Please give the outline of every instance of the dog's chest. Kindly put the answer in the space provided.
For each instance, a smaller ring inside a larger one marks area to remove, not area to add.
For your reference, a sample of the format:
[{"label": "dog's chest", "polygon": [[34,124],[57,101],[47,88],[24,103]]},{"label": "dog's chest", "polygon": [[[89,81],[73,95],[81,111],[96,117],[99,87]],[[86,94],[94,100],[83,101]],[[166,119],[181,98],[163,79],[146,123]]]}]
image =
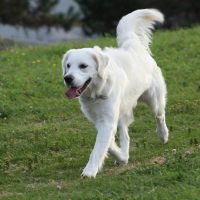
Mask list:
[{"label": "dog's chest", "polygon": [[105,102],[105,99],[101,98],[97,98],[99,99],[80,99],[80,102],[79,100],[81,107],[81,109],[85,116],[86,116],[88,120],[94,123],[99,119],[105,115],[105,110],[104,106]]}]

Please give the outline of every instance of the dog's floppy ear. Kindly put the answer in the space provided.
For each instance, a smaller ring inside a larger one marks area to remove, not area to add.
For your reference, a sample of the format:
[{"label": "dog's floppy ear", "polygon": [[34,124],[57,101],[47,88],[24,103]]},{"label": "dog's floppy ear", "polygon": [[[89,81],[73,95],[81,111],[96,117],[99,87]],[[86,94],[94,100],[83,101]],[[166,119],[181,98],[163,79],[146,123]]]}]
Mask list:
[{"label": "dog's floppy ear", "polygon": [[65,60],[66,62],[68,58],[70,53],[74,51],[76,49],[71,49],[67,51],[63,56],[62,62],[62,66],[64,66]]},{"label": "dog's floppy ear", "polygon": [[63,74],[64,76],[66,72],[65,71],[66,66],[66,62],[68,58],[70,53],[74,51],[76,49],[72,49],[70,50],[69,50],[64,54],[61,62],[63,70]]},{"label": "dog's floppy ear", "polygon": [[99,77],[102,78],[104,77],[105,70],[109,62],[109,58],[106,54],[105,55],[102,51],[100,47],[94,46],[93,51],[94,49],[93,53],[93,57],[95,61],[97,64],[97,69]]}]

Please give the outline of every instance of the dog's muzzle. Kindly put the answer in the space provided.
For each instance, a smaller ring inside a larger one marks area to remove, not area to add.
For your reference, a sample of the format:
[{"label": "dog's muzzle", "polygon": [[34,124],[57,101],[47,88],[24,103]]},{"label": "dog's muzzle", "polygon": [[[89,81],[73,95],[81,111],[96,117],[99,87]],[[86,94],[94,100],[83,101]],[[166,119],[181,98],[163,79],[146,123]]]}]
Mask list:
[{"label": "dog's muzzle", "polygon": [[74,79],[75,78],[71,75],[68,75],[64,77],[64,80],[67,85],[72,85],[72,83]]},{"label": "dog's muzzle", "polygon": [[[77,87],[73,86],[72,82],[73,80],[72,81],[70,79],[70,81],[68,80],[70,82],[71,81],[71,85],[69,88],[70,89],[66,92],[66,96],[70,99],[73,99],[79,97],[86,89],[90,83],[92,79],[93,78],[89,78],[84,84],[85,85]],[[67,83],[67,81],[65,82]],[[70,84],[68,84],[69,86]]]}]

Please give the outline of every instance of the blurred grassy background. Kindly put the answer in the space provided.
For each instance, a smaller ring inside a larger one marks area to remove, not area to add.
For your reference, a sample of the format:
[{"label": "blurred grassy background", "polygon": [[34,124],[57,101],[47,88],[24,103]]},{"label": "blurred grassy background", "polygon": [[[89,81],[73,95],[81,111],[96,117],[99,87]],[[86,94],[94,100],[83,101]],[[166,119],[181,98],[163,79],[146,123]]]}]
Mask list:
[{"label": "blurred grassy background", "polygon": [[151,113],[145,105],[139,105],[134,112],[135,121],[129,129],[131,139],[130,160],[128,166],[115,166],[112,157],[108,158],[102,171],[98,174],[96,179],[80,179],[80,175],[88,159],[95,140],[95,129],[85,118],[81,112],[77,101],[69,101],[64,94],[65,90],[61,74],[61,58],[67,49],[98,45],[102,47],[107,46],[116,46],[115,38],[103,38],[83,43],[67,43],[45,46],[28,46],[24,47],[8,42],[9,46],[3,41],[6,47],[0,54],[0,172],[0,199],[8,200],[23,199],[120,199],[176,200],[183,199],[199,200],[200,192],[200,138],[199,134],[200,124],[200,27],[176,31],[165,31],[157,32],[154,36],[152,50],[155,58],[162,70],[166,80],[168,88],[167,123],[170,130],[170,139],[168,144],[161,145],[155,133],[155,122]]}]

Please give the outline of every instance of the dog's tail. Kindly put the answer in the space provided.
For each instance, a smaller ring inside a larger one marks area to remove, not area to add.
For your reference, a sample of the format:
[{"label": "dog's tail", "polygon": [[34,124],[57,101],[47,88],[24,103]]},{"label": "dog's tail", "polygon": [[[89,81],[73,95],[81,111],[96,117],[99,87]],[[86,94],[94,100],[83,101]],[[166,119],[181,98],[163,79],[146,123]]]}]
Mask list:
[{"label": "dog's tail", "polygon": [[153,28],[154,30],[154,25],[157,23],[163,23],[164,21],[164,15],[159,11],[155,9],[140,9],[142,10],[137,10],[123,17],[122,18],[119,22],[118,26],[117,27],[117,38],[118,46],[126,48],[130,46],[135,46],[139,41],[150,53],[149,45],[151,41],[151,36]]}]

